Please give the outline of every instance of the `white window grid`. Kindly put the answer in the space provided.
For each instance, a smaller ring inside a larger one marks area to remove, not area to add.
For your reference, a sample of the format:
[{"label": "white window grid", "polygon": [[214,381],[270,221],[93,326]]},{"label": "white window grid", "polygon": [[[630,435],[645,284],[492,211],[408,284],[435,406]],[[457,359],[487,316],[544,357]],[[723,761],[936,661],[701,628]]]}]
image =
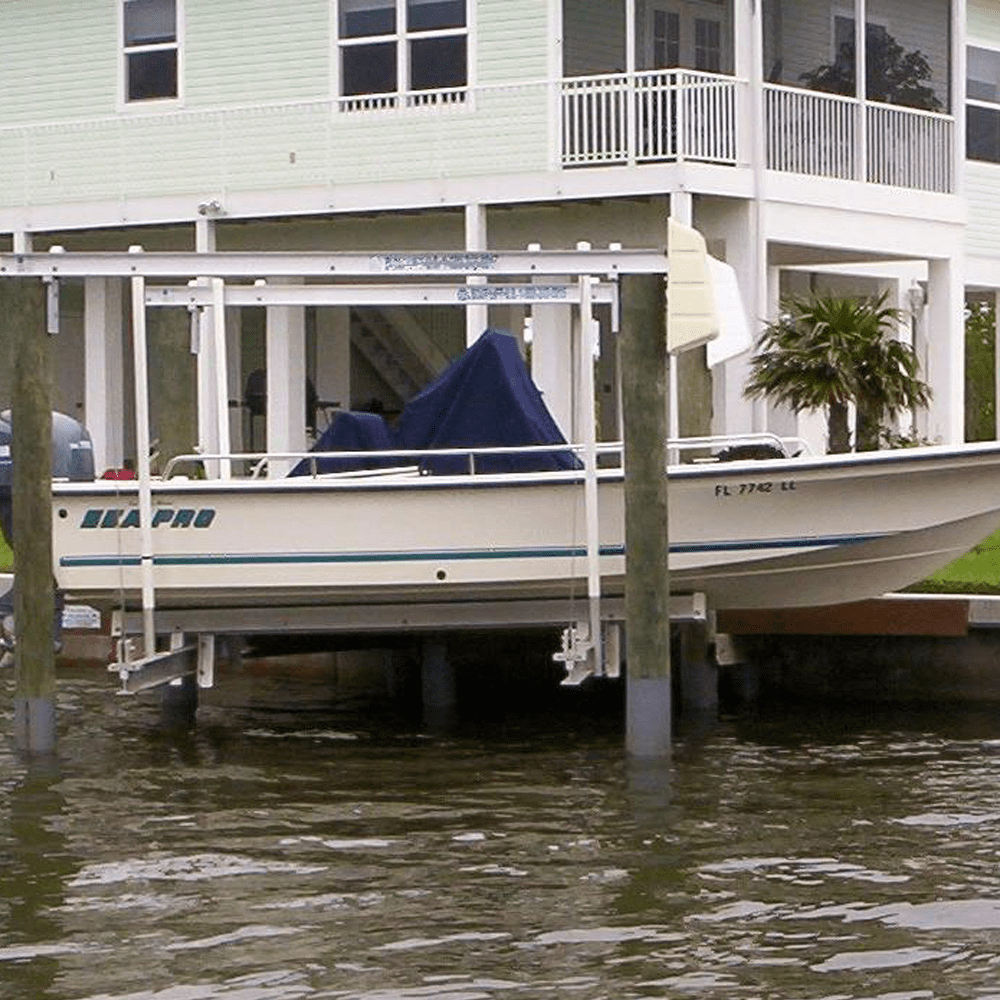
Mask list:
[{"label": "white window grid", "polygon": [[[396,109],[402,107],[424,107],[434,105],[463,104],[472,85],[471,16],[469,0],[465,0],[465,24],[461,27],[411,31],[407,27],[407,0],[395,0],[396,32],[355,37],[340,37],[339,0],[332,0],[337,52],[335,78],[335,90],[341,111],[384,109]],[[462,37],[466,40],[466,84],[459,87],[428,90],[415,90],[410,87],[410,42],[415,41]],[[348,95],[342,94],[341,63],[340,54],[343,49],[393,43],[396,49],[396,90],[379,93]]]}]

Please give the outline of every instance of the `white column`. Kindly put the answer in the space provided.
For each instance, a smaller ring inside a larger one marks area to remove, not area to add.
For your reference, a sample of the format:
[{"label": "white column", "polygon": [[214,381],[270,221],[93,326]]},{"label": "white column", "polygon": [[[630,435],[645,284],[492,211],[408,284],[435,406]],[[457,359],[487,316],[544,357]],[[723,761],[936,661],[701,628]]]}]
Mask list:
[{"label": "white column", "polygon": [[[917,356],[920,377],[927,381],[929,377],[929,347],[926,294],[920,283],[913,282],[910,287],[908,296],[912,319],[912,347]],[[929,416],[927,410],[921,409],[914,414],[913,429],[920,437],[929,438]]]},{"label": "white column", "polygon": [[[237,401],[242,398],[243,386],[242,341],[242,310],[238,307],[226,307],[226,358],[230,399]],[[243,409],[238,405],[229,408],[229,433],[231,448],[234,452],[247,450],[249,444],[243,440]]]},{"label": "white column", "polygon": [[124,382],[122,284],[121,279],[87,278],[84,282],[84,420],[93,441],[95,471],[99,475],[108,468],[121,468],[124,458]]},{"label": "white column", "polygon": [[[469,251],[487,250],[487,222],[485,206],[477,203],[465,205],[465,248]],[[484,303],[466,305],[466,345],[471,346],[488,326],[488,306]],[[466,284],[485,284],[485,277],[469,277]]]},{"label": "white column", "polygon": [[532,345],[531,358],[531,375],[550,413],[567,440],[573,439],[573,379],[572,318],[569,309],[564,306],[545,304],[533,306],[531,312]]},{"label": "white column", "polygon": [[929,262],[928,307],[927,323],[929,331],[927,380],[932,388],[933,396],[930,409],[928,433],[932,440],[938,439],[945,444],[959,443],[964,439],[964,289],[962,274],[961,257],[957,256]]},{"label": "white column", "polygon": [[[296,306],[268,306],[266,312],[267,319],[266,338],[267,399],[266,423],[267,427],[266,441],[268,452],[304,451],[307,445],[305,419],[305,383],[306,377],[304,308]],[[277,461],[269,463],[269,478],[280,478],[286,474],[292,463]]]},{"label": "white column", "polygon": [[[780,314],[780,268],[767,265],[762,268],[762,276],[764,287],[764,291],[761,297],[766,306],[766,316],[768,320],[775,318]],[[754,431],[761,432],[771,430],[774,411],[765,397],[754,401]]]},{"label": "white column", "polygon": [[[319,400],[337,403],[341,410],[349,410],[351,405],[350,338],[350,310],[346,307],[321,307],[316,310],[316,389]],[[316,428],[320,433],[323,428]]]},{"label": "white column", "polygon": [[966,116],[964,112],[967,96],[967,4],[952,1],[950,30],[951,44],[951,79],[950,83],[951,105],[949,110],[953,118],[953,135],[952,167],[954,174],[954,194],[961,198],[965,195],[966,145]]},{"label": "white column", "polygon": [[[206,453],[218,453],[220,446],[220,430],[218,424],[216,397],[217,376],[216,372],[217,362],[215,355],[214,310],[209,305],[193,314],[192,346],[197,358],[197,413],[199,450]],[[216,248],[215,225],[211,219],[199,218],[195,225],[195,248],[197,252],[214,252]],[[204,279],[199,279],[199,283],[208,284]]]},{"label": "white column", "polygon": [[867,88],[866,84],[867,42],[866,26],[867,14],[866,0],[855,0],[855,64],[857,111],[855,180],[865,181],[867,174],[868,153],[867,146]]},{"label": "white column", "polygon": [[[680,409],[680,388],[678,376],[678,366],[675,358],[669,365],[668,433],[672,440],[680,437],[679,419]],[[693,227],[693,196],[687,191],[672,191],[670,195],[670,217],[682,224],[689,227]],[[672,456],[671,461],[676,460]]]}]

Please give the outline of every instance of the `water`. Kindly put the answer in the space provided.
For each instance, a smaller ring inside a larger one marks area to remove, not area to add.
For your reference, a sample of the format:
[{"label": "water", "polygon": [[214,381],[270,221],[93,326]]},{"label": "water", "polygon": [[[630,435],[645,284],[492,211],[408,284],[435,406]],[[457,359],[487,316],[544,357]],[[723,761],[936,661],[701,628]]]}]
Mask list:
[{"label": "water", "polygon": [[154,704],[116,698],[109,679],[98,672],[61,677],[59,764],[29,770],[10,748],[11,677],[0,678],[0,992],[1,1000],[313,1000],[515,1000],[519,998],[783,998],[1000,998],[1000,713],[948,709],[916,716],[804,710],[728,719],[697,731],[679,730],[671,766],[633,767],[623,755],[618,711],[497,716],[445,736],[429,734],[385,706],[340,698],[317,676],[225,680],[202,707],[195,732],[159,732]]}]

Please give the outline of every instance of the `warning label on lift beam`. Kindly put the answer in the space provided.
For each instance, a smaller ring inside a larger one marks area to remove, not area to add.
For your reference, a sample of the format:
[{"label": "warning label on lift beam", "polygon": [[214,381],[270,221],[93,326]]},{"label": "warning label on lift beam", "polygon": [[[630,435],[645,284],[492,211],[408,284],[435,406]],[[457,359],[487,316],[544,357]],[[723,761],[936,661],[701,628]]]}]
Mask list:
[{"label": "warning label on lift beam", "polygon": [[425,272],[429,271],[448,272],[461,272],[492,271],[496,265],[498,254],[487,252],[422,252],[420,253],[394,253],[374,255],[373,261],[380,263],[383,270],[394,272]]}]

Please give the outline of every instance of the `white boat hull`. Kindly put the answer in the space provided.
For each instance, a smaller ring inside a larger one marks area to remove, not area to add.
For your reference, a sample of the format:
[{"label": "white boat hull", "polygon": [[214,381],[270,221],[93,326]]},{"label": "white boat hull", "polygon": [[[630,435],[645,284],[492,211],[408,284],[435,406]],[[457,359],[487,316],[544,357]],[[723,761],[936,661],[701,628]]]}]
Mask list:
[{"label": "white boat hull", "polygon": [[[451,603],[587,597],[586,520],[582,476],[566,472],[512,476],[391,476],[326,479],[153,481],[152,575],[157,608],[217,608]],[[822,605],[876,596],[917,581],[957,557],[1000,525],[1000,449],[993,444],[864,455],[684,466],[670,471],[670,588],[677,593],[703,592],[713,608],[767,608]],[[143,577],[136,482],[55,483],[54,488],[55,578],[69,599],[106,607],[140,607]],[[607,597],[621,596],[624,589],[623,483],[620,472],[602,472],[598,491],[601,591]]]}]

